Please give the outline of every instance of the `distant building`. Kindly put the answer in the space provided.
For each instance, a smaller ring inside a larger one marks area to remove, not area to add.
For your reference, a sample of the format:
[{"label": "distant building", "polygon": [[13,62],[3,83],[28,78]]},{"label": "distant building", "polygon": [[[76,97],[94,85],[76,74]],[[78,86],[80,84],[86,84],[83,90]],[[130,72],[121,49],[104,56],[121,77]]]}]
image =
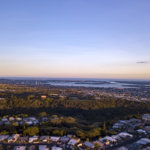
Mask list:
[{"label": "distant building", "polygon": [[41,95],[41,99],[43,100],[47,98],[47,96],[45,95]]}]

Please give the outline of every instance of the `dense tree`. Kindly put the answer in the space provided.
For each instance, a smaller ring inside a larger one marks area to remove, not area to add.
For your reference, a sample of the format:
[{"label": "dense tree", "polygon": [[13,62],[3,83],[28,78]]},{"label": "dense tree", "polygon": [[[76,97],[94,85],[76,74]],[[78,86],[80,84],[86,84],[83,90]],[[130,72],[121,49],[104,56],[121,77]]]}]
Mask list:
[{"label": "dense tree", "polygon": [[[118,99],[118,98],[102,96],[99,100],[95,100],[95,96],[86,96],[78,89],[70,88],[66,89],[58,88],[53,88],[40,86],[36,87],[32,86],[5,85],[0,85],[0,89],[5,89],[5,92],[0,92],[0,97],[4,97],[5,99],[0,101],[0,117],[7,117],[11,116],[20,117],[34,116],[38,117],[51,116],[49,122],[43,124],[36,127],[16,126],[15,124],[2,126],[1,125],[0,132],[4,134],[6,130],[8,134],[18,133],[26,135],[41,134],[39,135],[51,134],[57,135],[74,134],[84,139],[89,138],[94,138],[107,135],[105,134],[113,134],[108,130],[112,125],[116,121],[120,119],[140,118],[142,113],[150,113],[150,103],[148,102],[143,103]],[[52,96],[53,93],[59,94],[65,94],[67,95],[63,100],[58,97],[60,96]],[[39,97],[42,95],[47,95],[47,98],[43,100]]]},{"label": "dense tree", "polygon": [[47,114],[46,112],[40,112],[39,115],[40,117],[44,117],[48,115]]},{"label": "dense tree", "polygon": [[30,127],[26,128],[23,132],[24,135],[28,135],[31,136],[35,135],[39,133],[39,131],[38,127]]}]

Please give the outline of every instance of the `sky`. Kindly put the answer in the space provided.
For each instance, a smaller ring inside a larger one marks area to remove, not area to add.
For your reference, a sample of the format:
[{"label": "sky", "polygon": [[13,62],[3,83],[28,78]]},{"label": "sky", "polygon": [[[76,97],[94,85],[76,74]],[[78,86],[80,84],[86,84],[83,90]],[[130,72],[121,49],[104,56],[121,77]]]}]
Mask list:
[{"label": "sky", "polygon": [[150,4],[150,0],[43,0],[0,0],[0,77],[65,77],[76,78],[122,78],[145,79],[150,79]]}]

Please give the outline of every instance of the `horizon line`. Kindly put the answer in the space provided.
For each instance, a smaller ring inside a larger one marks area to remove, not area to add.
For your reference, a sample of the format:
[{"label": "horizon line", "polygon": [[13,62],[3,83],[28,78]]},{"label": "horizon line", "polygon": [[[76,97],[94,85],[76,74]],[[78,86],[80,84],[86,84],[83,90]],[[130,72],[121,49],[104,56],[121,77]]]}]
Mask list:
[{"label": "horizon line", "polygon": [[92,79],[103,80],[141,80],[150,81],[150,78],[118,78],[112,77],[114,78],[109,78],[105,77],[107,78],[101,77],[50,77],[44,76],[46,77],[42,76],[38,77],[39,76],[0,76],[0,79],[13,79],[18,78],[23,79],[21,78],[30,79],[83,79],[88,80]]}]

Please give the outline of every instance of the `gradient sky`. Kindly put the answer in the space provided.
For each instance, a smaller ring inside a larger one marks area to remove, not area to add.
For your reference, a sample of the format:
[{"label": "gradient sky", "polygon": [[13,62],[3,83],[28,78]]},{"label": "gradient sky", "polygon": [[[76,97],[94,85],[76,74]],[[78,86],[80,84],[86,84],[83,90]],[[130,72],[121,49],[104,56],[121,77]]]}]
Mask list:
[{"label": "gradient sky", "polygon": [[118,78],[137,78],[150,79],[150,0],[1,0],[0,3],[0,76],[14,76],[47,77],[67,77]]}]

